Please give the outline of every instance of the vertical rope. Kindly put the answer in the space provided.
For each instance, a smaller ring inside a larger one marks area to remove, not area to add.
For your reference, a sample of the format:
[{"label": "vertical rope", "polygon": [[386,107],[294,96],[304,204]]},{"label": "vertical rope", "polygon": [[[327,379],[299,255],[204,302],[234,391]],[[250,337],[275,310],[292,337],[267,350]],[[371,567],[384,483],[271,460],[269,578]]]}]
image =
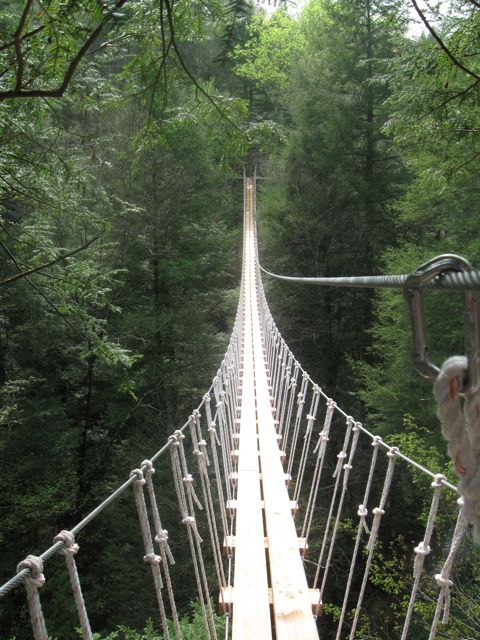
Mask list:
[{"label": "vertical rope", "polygon": [[302,452],[296,479],[294,496],[293,500],[298,501],[300,496],[309,448],[313,429],[313,425],[316,419],[316,418],[320,396],[320,389],[318,385],[314,385],[309,412],[307,416],[307,421]]},{"label": "vertical rope", "polygon": [[187,534],[189,542],[200,604],[204,629],[207,636],[207,640],[211,640],[212,636],[210,630],[202,581],[201,579],[194,538],[201,540],[200,536],[196,527],[195,517],[189,513],[189,505],[187,501],[187,496],[183,479],[179,450],[181,442],[177,431],[174,435],[170,436],[171,445],[170,450],[174,483],[176,493],[183,524],[186,526]]},{"label": "vertical rope", "polygon": [[45,578],[43,574],[43,563],[40,557],[29,555],[17,565],[17,573],[25,569],[29,569],[31,574],[24,579],[27,596],[27,599],[34,640],[48,640],[48,636],[40,600],[38,589],[43,586],[45,582]]},{"label": "vertical rope", "polygon": [[75,542],[74,535],[69,531],[63,529],[54,539],[54,543],[62,541],[64,546],[60,549],[59,553],[64,555],[67,569],[72,588],[75,603],[81,627],[82,635],[85,640],[93,640],[93,637],[83,597],[81,586],[74,556],[78,553],[79,547]]},{"label": "vertical rope", "polygon": [[297,398],[297,412],[293,431],[292,440],[288,461],[287,473],[291,474],[295,455],[299,432],[302,417],[308,389],[308,377],[304,373],[302,380],[301,389]]},{"label": "vertical rope", "polygon": [[[217,434],[215,424],[212,419],[210,401],[210,395],[207,393],[204,397],[204,403],[208,427],[208,431],[210,436],[210,442],[216,481],[218,496],[220,504],[220,509],[222,525],[225,538],[227,540],[228,528],[226,518],[226,504],[224,495],[219,461],[218,457],[217,446],[221,446]],[[230,484],[228,476],[226,479],[227,493],[229,496]]]},{"label": "vertical rope", "polygon": [[173,565],[175,562],[168,543],[169,538],[167,529],[163,529],[162,525],[152,478],[155,470],[150,460],[143,460],[141,467],[146,467],[145,472],[145,478],[155,529],[155,540],[158,544],[162,561],[161,565],[162,567],[166,585],[177,640],[182,640],[183,636],[180,627],[171,578],[169,564]]},{"label": "vertical rope", "polygon": [[389,459],[379,506],[373,509],[374,517],[367,546],[368,554],[367,560],[360,592],[355,611],[355,615],[350,636],[350,640],[354,640],[357,627],[362,606],[365,590],[369,575],[381,520],[385,512],[385,507],[394,473],[394,468],[398,449],[392,446],[387,453]]},{"label": "vertical rope", "polygon": [[319,488],[329,436],[332,419],[336,405],[333,400],[328,399],[326,412],[322,431],[319,434],[319,439],[316,447],[313,453],[317,453],[316,464],[310,490],[301,537],[305,537],[307,544],[311,527],[315,505]]},{"label": "vertical rope", "polygon": [[217,640],[217,635],[206,574],[201,545],[203,541],[198,531],[195,518],[194,503],[199,509],[203,508],[195,493],[193,486],[193,478],[188,469],[183,443],[185,437],[180,431],[175,432],[177,446],[171,447],[177,451],[181,471],[183,483],[185,487],[186,502],[188,509],[182,522],[187,526],[189,537],[192,541],[193,555],[198,566],[199,583],[203,594],[203,598],[207,616],[207,623],[209,636]]},{"label": "vertical rope", "polygon": [[279,410],[277,415],[278,419],[278,433],[282,435],[282,430],[285,412],[287,403],[288,393],[290,385],[291,375],[291,368],[293,357],[291,353],[288,353],[288,358],[286,366],[285,371],[280,390],[279,403],[278,401]]},{"label": "vertical rope", "polygon": [[362,504],[359,505],[357,514],[360,518],[358,526],[354,549],[350,565],[350,569],[344,596],[343,604],[337,630],[336,640],[341,640],[341,633],[346,613],[347,606],[351,588],[359,549],[362,535],[364,531],[369,533],[365,519],[368,514],[367,510],[369,497],[378,455],[378,450],[381,440],[378,436],[375,436],[371,444],[373,450],[367,482]]},{"label": "vertical rope", "polygon": [[210,484],[207,466],[208,462],[206,442],[202,439],[198,441],[197,430],[201,438],[200,425],[200,415],[198,411],[191,417],[190,424],[190,428],[195,448],[193,452],[196,458],[200,477],[208,526],[220,593],[223,593],[222,587],[226,586],[222,557],[222,553],[220,545]]},{"label": "vertical rope", "polygon": [[349,417],[347,419],[347,427],[342,449],[337,455],[337,465],[335,470],[333,476],[336,479],[327,519],[320,552],[317,564],[313,587],[316,589],[320,572],[329,534],[334,509],[343,467],[343,460],[347,457],[347,453],[351,434],[354,423],[353,418]]},{"label": "vertical rope", "polygon": [[[430,631],[429,640],[436,640],[437,636],[437,630],[441,616],[443,625],[448,624],[450,610],[451,590],[453,583],[450,578],[454,560],[459,549],[468,526],[468,522],[463,515],[463,511],[461,507],[459,512],[450,548],[449,553],[440,573],[435,575],[435,579],[440,589],[435,612]],[[457,502],[463,507],[462,502],[462,498]]]},{"label": "vertical rope", "polygon": [[153,543],[146,505],[144,496],[143,487],[146,483],[142,469],[135,469],[130,473],[135,479],[133,484],[135,500],[145,549],[144,562],[150,564],[158,603],[163,632],[166,640],[170,640],[170,636],[166,616],[163,600],[162,591],[163,584],[160,571],[161,556],[154,553]]},{"label": "vertical rope", "polygon": [[327,559],[320,589],[319,601],[322,601],[330,566],[341,516],[350,473],[352,466],[360,433],[359,427],[357,423],[355,423],[352,428],[353,435],[348,462],[343,465],[343,481],[342,488],[331,538]]},{"label": "vertical rope", "polygon": [[414,548],[415,556],[414,568],[413,572],[414,580],[411,595],[402,633],[401,640],[406,640],[418,591],[424,563],[426,556],[431,553],[430,542],[433,531],[440,498],[440,493],[443,485],[441,481],[446,479],[444,475],[438,473],[431,485],[433,489],[432,499],[423,540]]},{"label": "vertical rope", "polygon": [[294,371],[292,379],[290,383],[289,394],[288,406],[286,416],[283,427],[285,432],[283,438],[283,448],[287,453],[288,445],[289,434],[291,423],[293,410],[294,400],[295,402],[297,384],[300,367],[297,361],[294,366]]}]

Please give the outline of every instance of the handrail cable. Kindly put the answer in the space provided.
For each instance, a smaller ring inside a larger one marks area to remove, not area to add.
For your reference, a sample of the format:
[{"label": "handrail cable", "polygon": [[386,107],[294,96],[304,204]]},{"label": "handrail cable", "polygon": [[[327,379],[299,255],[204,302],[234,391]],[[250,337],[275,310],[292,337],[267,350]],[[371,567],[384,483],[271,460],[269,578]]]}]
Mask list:
[{"label": "handrail cable", "polygon": [[[405,289],[408,285],[409,274],[395,275],[320,277],[287,276],[274,273],[266,269],[260,264],[260,269],[266,274],[278,280],[295,283],[312,284],[327,286],[362,288],[380,288]],[[422,288],[461,291],[480,290],[480,271],[476,270],[466,271],[450,272],[439,275],[432,280],[422,286]]]}]

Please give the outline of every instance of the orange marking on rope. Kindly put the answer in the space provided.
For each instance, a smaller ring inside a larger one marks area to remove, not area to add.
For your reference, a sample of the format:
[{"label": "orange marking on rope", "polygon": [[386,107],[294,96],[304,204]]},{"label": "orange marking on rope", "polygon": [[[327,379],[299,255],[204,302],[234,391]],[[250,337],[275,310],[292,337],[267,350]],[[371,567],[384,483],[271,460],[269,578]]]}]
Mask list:
[{"label": "orange marking on rope", "polygon": [[455,396],[455,388],[456,378],[454,378],[449,382],[450,394],[450,400],[454,400]]},{"label": "orange marking on rope", "polygon": [[460,463],[456,457],[455,456],[454,462],[457,473],[463,476],[466,474],[466,468]]}]

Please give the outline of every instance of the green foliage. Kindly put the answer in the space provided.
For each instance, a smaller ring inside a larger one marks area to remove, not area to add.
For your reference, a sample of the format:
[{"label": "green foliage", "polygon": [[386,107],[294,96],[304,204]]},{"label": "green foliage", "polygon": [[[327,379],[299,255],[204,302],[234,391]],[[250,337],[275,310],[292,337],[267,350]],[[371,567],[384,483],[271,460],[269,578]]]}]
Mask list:
[{"label": "green foliage", "polygon": [[[105,636],[101,634],[94,634],[94,640],[162,640],[165,636],[154,629],[153,621],[149,620],[144,628],[143,632],[136,631],[130,628],[123,626],[119,626],[117,630]],[[180,629],[184,640],[202,640],[207,638],[199,603],[192,603],[192,614],[184,616],[180,619]],[[217,632],[220,638],[225,632],[225,618],[214,614],[215,623]],[[173,638],[175,633],[173,621],[169,621],[169,631]]]}]

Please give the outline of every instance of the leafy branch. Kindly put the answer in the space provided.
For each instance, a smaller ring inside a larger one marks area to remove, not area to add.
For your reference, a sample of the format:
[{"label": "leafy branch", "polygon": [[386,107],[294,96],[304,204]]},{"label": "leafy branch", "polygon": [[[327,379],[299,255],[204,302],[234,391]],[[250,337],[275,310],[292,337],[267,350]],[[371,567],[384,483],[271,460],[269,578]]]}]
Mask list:
[{"label": "leafy branch", "polygon": [[[50,261],[41,265],[25,270],[20,270],[20,272],[15,275],[0,281],[0,286],[11,284],[21,279],[48,268],[87,249],[90,245],[98,239],[98,236],[91,239],[81,246],[71,251],[61,255]],[[8,252],[11,258],[12,254]],[[16,265],[19,266],[15,260]]]},{"label": "leafy branch", "polygon": [[416,0],[411,0],[412,4],[423,23],[429,32],[441,49],[447,56],[451,60],[453,64],[459,68],[465,73],[476,79],[478,81],[480,81],[480,76],[476,73],[464,65],[452,52],[443,41],[431,25],[423,11],[420,8]]},{"label": "leafy branch", "polygon": [[27,89],[24,79],[25,62],[23,52],[22,44],[25,39],[39,32],[39,28],[22,36],[28,14],[32,6],[33,0],[27,0],[25,7],[11,43],[2,47],[0,51],[14,46],[16,61],[16,74],[15,85],[13,89],[0,91],[0,101],[15,98],[29,98],[33,97],[54,98],[62,97],[67,89],[80,63],[106,26],[120,9],[128,0],[116,0],[115,5],[104,17],[98,26],[93,30],[75,55],[70,61],[60,84],[55,89]]}]

